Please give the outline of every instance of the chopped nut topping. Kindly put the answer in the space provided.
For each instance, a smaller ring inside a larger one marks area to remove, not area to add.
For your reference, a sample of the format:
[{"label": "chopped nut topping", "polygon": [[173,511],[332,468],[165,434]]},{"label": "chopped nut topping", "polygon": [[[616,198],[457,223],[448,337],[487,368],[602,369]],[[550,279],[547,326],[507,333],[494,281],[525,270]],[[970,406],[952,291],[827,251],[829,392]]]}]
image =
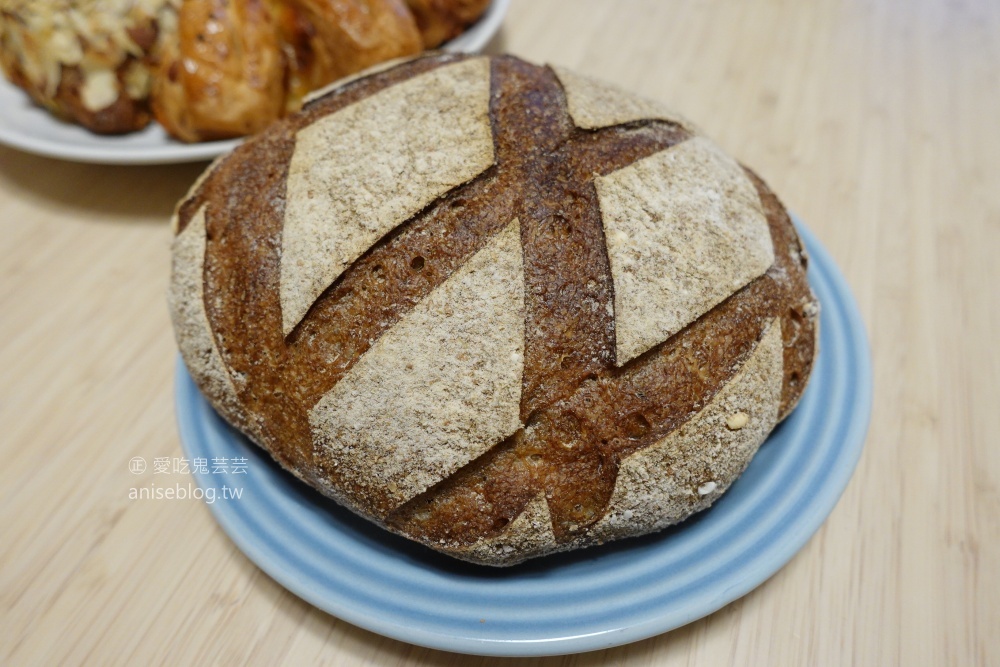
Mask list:
[{"label": "chopped nut topping", "polygon": [[733,414],[729,416],[726,422],[727,426],[730,430],[739,430],[746,426],[750,416],[746,413],[741,411]]},{"label": "chopped nut topping", "polygon": [[[117,99],[117,80],[107,80],[122,66],[134,59],[149,67],[145,60],[158,45],[156,40],[146,49],[137,45],[132,35],[149,34],[157,40],[175,31],[176,14],[182,0],[0,0],[0,56],[7,69],[17,67],[30,80],[32,85],[50,97],[55,95],[62,77],[62,68],[79,66],[87,75],[90,90],[86,92],[82,101],[89,110],[96,111]],[[141,82],[132,75],[130,94],[143,92]]]}]

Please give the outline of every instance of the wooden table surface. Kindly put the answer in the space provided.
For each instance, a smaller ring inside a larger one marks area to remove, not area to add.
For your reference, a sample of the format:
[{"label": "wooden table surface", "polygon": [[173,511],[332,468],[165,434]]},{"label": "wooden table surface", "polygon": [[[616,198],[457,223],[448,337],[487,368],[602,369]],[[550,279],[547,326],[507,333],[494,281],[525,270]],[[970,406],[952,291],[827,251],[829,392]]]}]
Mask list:
[{"label": "wooden table surface", "polygon": [[[552,665],[752,664],[757,665],[1000,665],[1000,302],[994,293],[1000,274],[1000,3],[991,0],[518,0],[491,49],[572,67],[673,105],[762,175],[816,233],[842,267],[856,295],[870,332],[875,372],[875,404],[867,445],[854,478],[825,526],[781,572],[745,598],[685,628],[621,648],[525,663]],[[138,483],[128,461],[180,456],[172,396],[175,349],[164,299],[169,267],[169,211],[204,166],[113,167],[72,164],[0,149],[0,652],[1,664],[188,664],[475,665],[495,662],[419,648],[369,633],[312,608],[274,583],[237,550],[198,500],[130,500],[128,491]]]}]

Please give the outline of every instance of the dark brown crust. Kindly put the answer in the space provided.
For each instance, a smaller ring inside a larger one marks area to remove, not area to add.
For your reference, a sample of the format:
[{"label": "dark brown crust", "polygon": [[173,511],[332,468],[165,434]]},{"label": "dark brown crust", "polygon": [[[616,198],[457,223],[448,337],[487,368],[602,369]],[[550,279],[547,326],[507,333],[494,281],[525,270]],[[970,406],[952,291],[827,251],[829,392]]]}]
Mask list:
[{"label": "dark brown crust", "polygon": [[567,114],[562,90],[551,71],[508,57],[493,59],[491,113],[497,159],[494,167],[437,201],[382,239],[327,289],[287,340],[282,337],[278,282],[286,175],[297,129],[400,80],[462,58],[438,55],[412,61],[336,90],[237,149],[179,209],[180,227],[207,201],[206,310],[222,357],[232,372],[237,392],[262,446],[299,475],[344,488],[336,469],[314,454],[307,413],[384,331],[457,269],[497,231],[515,218],[520,219],[525,272],[526,332],[521,417],[528,426],[446,480],[401,507],[393,508],[384,496],[367,496],[367,506],[351,508],[405,535],[432,544],[467,545],[503,530],[539,492],[546,495],[557,541],[565,544],[604,515],[622,458],[663,438],[703,407],[751,353],[770,319],[780,317],[785,345],[785,372],[780,417],[796,403],[811,369],[815,337],[814,301],[805,278],[805,256],[785,210],[764,183],[751,173],[769,222],[776,259],[770,270],[668,340],[620,368],[615,365],[612,285],[593,179],[689,138],[686,130],[672,123],[648,121],[594,131],[575,129]]},{"label": "dark brown crust", "polygon": [[[776,259],[775,265],[769,273],[784,286],[784,293],[779,303],[784,304],[784,308],[776,311],[781,317],[784,350],[783,369],[784,374],[781,401],[779,408],[779,421],[785,419],[798,402],[811,374],[818,342],[816,320],[818,313],[818,304],[809,286],[806,274],[808,256],[785,208],[760,177],[750,170],[746,170],[757,189],[766,214],[771,225]],[[776,226],[783,231],[777,235],[774,230]],[[777,272],[785,267],[784,273]]]},{"label": "dark brown crust", "polygon": [[83,84],[81,72],[78,67],[63,67],[63,72],[56,96],[56,103],[62,112],[66,114],[75,122],[98,134],[124,134],[142,129],[148,125],[152,118],[147,99],[132,99],[127,95],[122,78],[127,67],[131,65],[133,59],[128,59],[116,72],[119,79],[120,93],[112,104],[96,111],[91,111],[85,107],[80,96],[80,91]]},{"label": "dark brown crust", "polygon": [[[305,106],[303,112],[274,124],[269,131],[247,141],[217,167],[201,187],[179,210],[180,230],[203,203],[212,202],[207,211],[207,241],[205,275],[206,310],[222,356],[237,378],[245,380],[236,385],[242,400],[266,441],[263,445],[285,466],[314,470],[307,411],[327,392],[380,333],[398,321],[398,316],[448,276],[431,265],[410,280],[385,280],[383,269],[399,279],[411,272],[410,259],[423,251],[420,230],[398,230],[356,262],[316,303],[286,343],[282,335],[278,285],[280,270],[280,240],[284,211],[285,184],[296,131],[317,119],[410,76],[453,61],[455,57],[441,56],[418,60],[375,77],[358,81]],[[437,252],[442,256],[447,248],[466,260],[485,240],[468,233]],[[386,246],[405,250],[403,264],[379,262]],[[448,207],[441,207],[440,216],[457,217]],[[383,293],[380,302],[367,297],[377,289]]]}]

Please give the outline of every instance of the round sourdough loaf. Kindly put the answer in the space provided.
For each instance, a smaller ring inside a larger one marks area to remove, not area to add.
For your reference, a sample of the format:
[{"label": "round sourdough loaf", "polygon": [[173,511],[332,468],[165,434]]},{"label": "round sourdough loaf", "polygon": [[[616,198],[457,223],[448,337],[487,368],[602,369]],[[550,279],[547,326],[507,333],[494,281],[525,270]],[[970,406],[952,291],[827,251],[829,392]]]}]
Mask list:
[{"label": "round sourdough loaf", "polygon": [[436,54],[388,66],[337,85],[212,165],[177,208],[170,303],[179,348],[196,383],[220,413],[295,475],[373,522],[452,556],[488,565],[509,565],[535,556],[659,530],[709,506],[738,477],[773,427],[797,403],[809,375],[816,349],[818,305],[805,279],[806,255],[784,208],[763,182],[669,109],[557,67],[539,67],[511,57],[486,58]]}]

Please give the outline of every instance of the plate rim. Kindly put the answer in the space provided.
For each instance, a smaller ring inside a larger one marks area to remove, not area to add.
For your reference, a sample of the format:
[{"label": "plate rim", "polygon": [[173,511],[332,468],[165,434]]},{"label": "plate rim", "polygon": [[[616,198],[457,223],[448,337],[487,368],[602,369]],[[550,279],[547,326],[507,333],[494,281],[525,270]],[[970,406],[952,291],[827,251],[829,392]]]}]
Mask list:
[{"label": "plate rim", "polygon": [[[0,121],[0,144],[28,153],[44,157],[80,163],[135,166],[189,163],[209,160],[232,150],[242,142],[243,138],[193,143],[188,144],[169,138],[164,131],[165,144],[115,146],[113,140],[138,136],[145,132],[160,133],[163,129],[154,121],[146,128],[136,132],[106,137],[96,134],[86,135],[95,141],[110,140],[107,146],[68,143],[42,134],[27,134]],[[498,33],[508,12],[511,0],[492,0],[484,14],[471,26],[461,34],[440,47],[442,51],[461,53],[476,53],[483,49]],[[80,126],[58,119],[48,111],[33,104],[25,110],[54,127],[68,126],[85,130]],[[0,92],[16,92],[26,98],[27,94],[0,73]]]},{"label": "plate rim", "polygon": [[[209,510],[224,532],[255,565],[290,592],[336,618],[381,635],[401,641],[434,649],[477,655],[503,657],[535,657],[576,653],[604,649],[637,641],[668,632],[711,614],[745,595],[765,582],[786,565],[812,538],[836,506],[854,473],[864,447],[870,422],[873,392],[871,354],[866,330],[854,296],[837,264],[811,231],[793,214],[796,227],[812,260],[811,266],[822,265],[824,276],[838,296],[845,314],[843,327],[857,353],[852,370],[856,377],[850,403],[852,414],[843,436],[836,467],[825,478],[825,483],[804,511],[795,515],[795,521],[783,530],[782,539],[764,549],[766,556],[756,556],[741,570],[739,579],[719,594],[702,594],[695,604],[690,604],[682,611],[657,616],[623,627],[610,627],[596,632],[540,639],[496,639],[445,634],[386,622],[335,600],[326,599],[314,589],[300,572],[283,569],[261,545],[241,530],[239,517],[226,511],[226,503],[208,504]],[[190,455],[188,438],[196,438],[196,421],[182,419],[182,403],[189,399],[185,394],[186,367],[178,354],[176,363],[175,400],[182,447]],[[208,476],[194,475],[199,486],[207,484]]]}]

